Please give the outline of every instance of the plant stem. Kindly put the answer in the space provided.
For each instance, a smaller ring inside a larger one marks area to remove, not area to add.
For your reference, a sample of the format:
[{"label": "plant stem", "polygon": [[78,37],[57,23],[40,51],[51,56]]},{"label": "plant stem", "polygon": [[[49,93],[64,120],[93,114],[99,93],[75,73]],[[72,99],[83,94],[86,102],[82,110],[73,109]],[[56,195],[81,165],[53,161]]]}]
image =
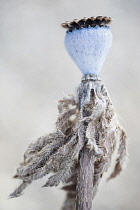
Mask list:
[{"label": "plant stem", "polygon": [[81,154],[81,156],[80,156],[78,172],[77,177],[77,197],[76,206],[76,210],[90,210],[92,209],[92,205],[93,189],[93,177],[94,171],[93,164],[94,158],[93,153],[91,156],[91,153],[87,147],[86,146],[82,149]]}]

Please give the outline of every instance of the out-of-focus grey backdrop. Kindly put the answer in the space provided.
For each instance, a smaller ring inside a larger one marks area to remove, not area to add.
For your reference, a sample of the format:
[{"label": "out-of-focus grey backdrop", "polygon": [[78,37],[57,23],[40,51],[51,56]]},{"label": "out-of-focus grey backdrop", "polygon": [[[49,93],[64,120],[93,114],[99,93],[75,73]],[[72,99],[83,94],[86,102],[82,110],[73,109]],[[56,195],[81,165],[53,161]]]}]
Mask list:
[{"label": "out-of-focus grey backdrop", "polygon": [[57,117],[57,100],[69,93],[73,93],[76,86],[80,83],[81,73],[68,55],[64,47],[64,40],[65,30],[60,27],[60,23],[77,18],[81,18],[85,16],[90,17],[94,15],[107,15],[113,18],[112,28],[113,36],[113,45],[110,53],[103,67],[101,75],[108,89],[114,105],[127,132],[128,136],[128,143],[129,159],[126,171],[115,179],[107,183],[105,181],[101,183],[99,191],[93,203],[93,210],[140,210],[140,153],[139,122],[140,118],[139,111],[140,102],[139,98],[140,78],[140,43],[139,39],[140,35],[140,0],[134,0],[58,0],[0,0],[0,137],[1,141],[0,152],[0,210],[45,210],[60,209],[65,198],[65,193],[59,188],[41,188],[47,179],[47,177],[35,182],[25,191],[24,195],[18,198],[8,200],[8,195],[13,191],[20,181],[11,179],[19,163],[22,160],[23,154],[31,140],[42,135],[42,134],[51,132],[54,128],[54,124]]}]

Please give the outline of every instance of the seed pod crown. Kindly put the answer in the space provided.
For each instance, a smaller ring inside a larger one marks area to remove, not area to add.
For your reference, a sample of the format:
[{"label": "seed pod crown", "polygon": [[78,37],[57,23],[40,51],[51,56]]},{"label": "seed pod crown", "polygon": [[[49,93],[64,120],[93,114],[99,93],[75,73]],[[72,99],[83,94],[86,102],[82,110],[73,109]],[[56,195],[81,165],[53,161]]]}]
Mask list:
[{"label": "seed pod crown", "polygon": [[93,16],[89,18],[87,18],[85,17],[79,20],[77,19],[72,20],[74,21],[66,21],[66,22],[61,24],[62,27],[68,29],[69,31],[73,31],[76,27],[76,29],[87,28],[90,26],[90,27],[94,27],[98,25],[99,27],[106,26],[111,23],[112,20],[111,17],[101,16],[96,16],[98,17]]}]

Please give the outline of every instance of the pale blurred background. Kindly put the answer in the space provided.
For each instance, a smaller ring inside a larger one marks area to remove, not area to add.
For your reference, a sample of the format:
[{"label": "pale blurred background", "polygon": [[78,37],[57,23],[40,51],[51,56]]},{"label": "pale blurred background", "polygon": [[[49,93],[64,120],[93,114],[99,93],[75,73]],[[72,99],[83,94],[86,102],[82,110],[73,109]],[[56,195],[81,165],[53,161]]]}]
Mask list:
[{"label": "pale blurred background", "polygon": [[69,0],[0,0],[0,136],[1,140],[0,153],[0,210],[59,210],[65,198],[65,193],[59,188],[41,188],[47,179],[47,177],[35,182],[25,191],[24,195],[18,198],[8,200],[8,195],[13,191],[20,181],[12,179],[18,165],[22,160],[23,154],[32,139],[52,131],[58,114],[57,109],[57,100],[69,93],[73,93],[75,89],[80,82],[81,76],[80,72],[68,55],[64,47],[64,40],[65,30],[60,27],[60,23],[77,18],[81,18],[85,16],[90,17],[94,15],[104,15],[113,17],[112,29],[113,35],[113,45],[110,53],[103,67],[101,76],[108,89],[114,105],[127,132],[128,136],[128,142],[129,160],[127,170],[120,176],[108,183],[104,182],[100,185],[99,191],[93,203],[93,210],[140,210],[140,153],[139,124],[140,116],[139,112],[140,102],[139,94],[140,80],[140,1],[138,0]]}]

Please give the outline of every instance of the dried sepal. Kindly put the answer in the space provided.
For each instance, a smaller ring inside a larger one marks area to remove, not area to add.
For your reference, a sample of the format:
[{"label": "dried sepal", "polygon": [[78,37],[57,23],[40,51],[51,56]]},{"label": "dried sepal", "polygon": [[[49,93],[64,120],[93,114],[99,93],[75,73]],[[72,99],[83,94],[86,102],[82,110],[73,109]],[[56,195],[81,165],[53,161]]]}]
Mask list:
[{"label": "dried sepal", "polygon": [[71,176],[71,170],[75,165],[75,163],[74,158],[72,161],[71,156],[66,156],[68,157],[64,159],[66,160],[61,163],[59,172],[49,178],[47,182],[43,187],[47,187],[58,186],[60,182],[61,182],[65,183],[67,179]]},{"label": "dried sepal", "polygon": [[114,169],[114,170],[108,179],[109,180],[116,177],[116,176],[120,174],[123,169],[124,165],[126,161],[127,154],[126,141],[127,137],[125,131],[122,129],[124,128],[118,127],[120,134],[119,143],[118,154],[118,158],[116,159],[116,163]]},{"label": "dried sepal", "polygon": [[69,134],[73,126],[73,124],[76,122],[72,123],[74,122],[70,119],[72,116],[75,116],[76,119],[77,115],[77,108],[72,108],[74,109],[70,109],[59,115],[58,120],[57,118],[56,126],[57,130],[59,130],[62,134],[67,135]]},{"label": "dried sepal", "polygon": [[[15,197],[21,195],[23,190],[34,180],[41,178],[51,172],[55,173],[48,180],[44,187],[53,186],[57,186],[60,182],[68,184],[62,189],[69,191],[65,204],[63,209],[74,207],[75,197],[71,198],[70,196],[71,192],[75,196],[77,181],[77,175],[79,160],[80,155],[81,157],[81,152],[85,145],[90,150],[90,154],[94,156],[94,161],[92,162],[94,170],[93,191],[93,198],[97,191],[100,180],[105,171],[107,171],[111,162],[111,158],[116,146],[116,142],[119,141],[118,157],[116,161],[116,165],[114,171],[109,178],[112,178],[121,172],[123,163],[124,163],[126,155],[126,136],[118,121],[118,119],[111,101],[108,95],[108,93],[104,85],[99,78],[91,75],[84,76],[75,96],[71,95],[60,100],[58,105],[59,113],[58,119],[56,123],[57,131],[49,135],[43,136],[36,140],[34,143],[30,144],[24,155],[24,161],[17,170],[15,177],[20,179],[24,182],[11,194],[11,197]],[[104,20],[100,17],[97,17],[100,21]],[[88,21],[88,19],[84,19],[83,21]],[[75,20],[76,24],[77,20]]]},{"label": "dried sepal", "polygon": [[[25,153],[24,158],[25,158],[23,163],[21,165],[17,170],[17,174],[15,174],[19,177],[26,176],[24,175],[29,175],[35,171],[39,167],[44,165],[51,155],[53,155],[58,149],[60,147],[64,144],[65,140],[64,136],[60,133],[58,132],[51,134],[46,137],[47,140],[47,144],[40,150],[35,154],[33,155],[35,156],[30,155],[30,145],[29,147]],[[38,144],[38,139],[37,142]]]},{"label": "dried sepal", "polygon": [[74,96],[70,94],[66,97],[65,97],[62,99],[58,101],[58,106],[59,114],[64,113],[66,111],[68,111],[71,107],[75,108],[73,107],[77,107],[77,105],[76,101],[75,96]]},{"label": "dried sepal", "polygon": [[9,198],[13,198],[21,196],[23,191],[31,182],[27,182],[23,181],[19,187],[15,189],[15,191],[14,192],[10,194]]}]

